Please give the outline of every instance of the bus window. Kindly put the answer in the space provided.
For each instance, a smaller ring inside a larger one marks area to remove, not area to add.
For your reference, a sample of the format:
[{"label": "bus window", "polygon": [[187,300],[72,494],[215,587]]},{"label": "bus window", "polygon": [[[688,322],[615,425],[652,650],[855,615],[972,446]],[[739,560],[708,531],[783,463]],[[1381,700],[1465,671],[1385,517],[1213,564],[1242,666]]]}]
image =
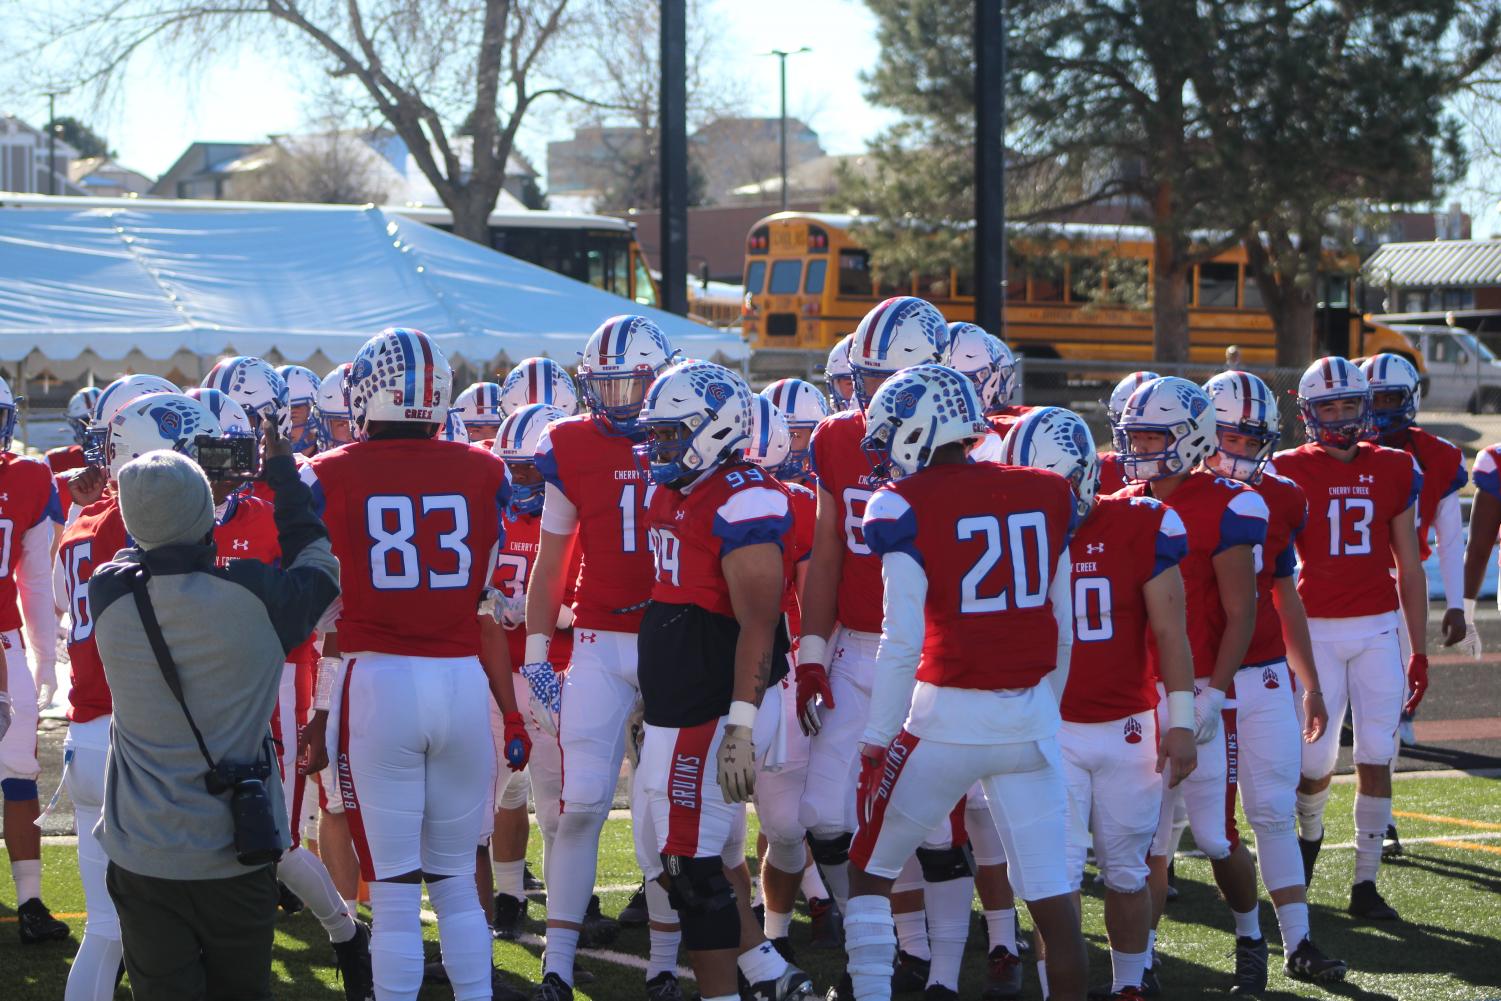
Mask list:
[{"label": "bus window", "polygon": [[1091,303],[1101,300],[1104,291],[1102,267],[1100,263],[1093,259],[1076,257],[1069,260],[1069,301],[1075,303]]},{"label": "bus window", "polygon": [[745,284],[745,292],[752,294],[760,294],[765,276],[766,264],[765,260],[756,260],[749,263],[746,273]]},{"label": "bus window", "polygon": [[815,259],[809,261],[804,283],[804,293],[812,295],[822,295],[824,289],[827,266],[827,259]]},{"label": "bus window", "polygon": [[1009,256],[1007,260],[1007,268],[1005,292],[1006,302],[1021,302],[1027,300],[1027,285],[1026,260],[1018,256]]},{"label": "bus window", "polygon": [[1245,268],[1243,287],[1241,299],[1242,309],[1260,310],[1265,308],[1264,300],[1260,286],[1251,273],[1250,268]]},{"label": "bus window", "polygon": [[1202,308],[1234,308],[1237,304],[1237,288],[1240,268],[1236,264],[1207,262],[1199,265],[1199,288],[1197,305]]},{"label": "bus window", "polygon": [[1031,300],[1039,302],[1063,302],[1065,297],[1064,280],[1064,268],[1061,262],[1047,258],[1037,258],[1030,263],[1031,279]]},{"label": "bus window", "polygon": [[636,253],[634,263],[634,278],[635,290],[634,301],[639,304],[656,307],[660,305],[656,289],[650,272],[643,254]]},{"label": "bus window", "polygon": [[914,287],[917,296],[930,300],[945,300],[950,298],[950,276],[948,272],[942,273],[920,274],[915,276]]},{"label": "bus window", "polygon": [[975,294],[976,284],[974,273],[968,273],[955,269],[955,281],[954,294],[956,298],[973,298]]},{"label": "bus window", "polygon": [[872,286],[868,255],[864,250],[848,250],[840,250],[839,258],[838,293],[842,296],[872,296]]},{"label": "bus window", "polygon": [[772,294],[783,295],[797,294],[798,290],[802,262],[798,260],[782,260],[773,262],[768,292]]}]

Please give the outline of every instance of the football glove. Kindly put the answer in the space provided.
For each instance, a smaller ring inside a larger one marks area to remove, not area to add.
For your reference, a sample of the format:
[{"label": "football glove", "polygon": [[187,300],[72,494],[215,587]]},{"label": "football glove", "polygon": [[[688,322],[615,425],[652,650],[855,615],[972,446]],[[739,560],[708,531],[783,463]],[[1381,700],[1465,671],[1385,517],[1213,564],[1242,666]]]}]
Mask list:
[{"label": "football glove", "polygon": [[524,719],[520,712],[505,713],[503,720],[504,728],[503,734],[505,759],[512,771],[520,771],[526,767],[532,747],[531,740],[526,728]]},{"label": "football glove", "polygon": [[12,720],[12,707],[8,692],[0,692],[0,739],[3,739],[11,724]]},{"label": "football glove", "polygon": [[749,801],[754,793],[756,775],[755,758],[751,727],[727,724],[716,755],[717,780],[726,803],[735,804]]},{"label": "football glove", "polygon": [[543,732],[551,736],[557,736],[562,693],[561,684],[550,663],[546,661],[538,661],[522,665],[520,672],[527,682],[531,691],[529,708],[534,724]]},{"label": "football glove", "polygon": [[501,612],[499,621],[505,629],[515,629],[525,624],[525,607],[526,601],[524,592],[517,595],[503,594],[501,598]]},{"label": "football glove", "polygon": [[644,716],[644,704],[642,699],[638,696],[627,719],[625,731],[626,741],[625,752],[633,769],[639,766],[641,751],[644,744],[645,731]]},{"label": "football glove", "polygon": [[1428,659],[1426,655],[1420,654],[1412,654],[1409,660],[1407,671],[1407,677],[1409,696],[1404,706],[1403,711],[1411,715],[1415,711],[1425,695],[1429,683],[1428,674]]},{"label": "football glove", "polygon": [[1476,660],[1482,659],[1483,649],[1481,638],[1475,623],[1476,599],[1465,599],[1464,606],[1465,627],[1466,631],[1464,639],[1457,644],[1458,651],[1464,655]]},{"label": "football glove", "polygon": [[885,766],[886,758],[886,748],[866,743],[860,747],[860,769],[857,786],[857,804],[862,823],[869,824],[873,818],[874,802]]},{"label": "football glove", "polygon": [[801,729],[808,736],[816,735],[821,729],[820,706],[834,708],[834,701],[828,676],[824,665],[815,662],[801,663],[796,666],[796,694],[798,718]]},{"label": "football glove", "polygon": [[491,588],[485,588],[477,610],[477,617],[488,617],[497,623],[501,622],[504,597],[498,590]]},{"label": "football glove", "polygon": [[1203,701],[1196,700],[1195,739],[1197,744],[1206,744],[1213,740],[1218,734],[1226,698],[1226,692],[1212,686],[1206,686]]},{"label": "football glove", "polygon": [[574,622],[575,614],[573,609],[570,605],[564,604],[559,606],[559,611],[556,623],[556,628],[560,630],[564,630],[572,628]]},{"label": "football glove", "polygon": [[39,711],[46,709],[52,702],[57,690],[57,682],[55,665],[40,666],[36,668],[35,679],[37,694],[37,707]]}]

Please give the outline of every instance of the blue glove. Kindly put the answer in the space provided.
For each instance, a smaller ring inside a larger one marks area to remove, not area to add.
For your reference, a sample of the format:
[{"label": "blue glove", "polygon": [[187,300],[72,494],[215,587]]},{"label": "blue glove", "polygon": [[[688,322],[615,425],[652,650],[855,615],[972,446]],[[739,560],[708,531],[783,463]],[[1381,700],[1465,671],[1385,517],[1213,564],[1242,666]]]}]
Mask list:
[{"label": "blue glove", "polygon": [[522,665],[520,672],[527,682],[531,691],[530,712],[534,722],[542,732],[555,736],[558,731],[558,720],[561,708],[562,691],[561,682],[548,661],[538,661]]}]

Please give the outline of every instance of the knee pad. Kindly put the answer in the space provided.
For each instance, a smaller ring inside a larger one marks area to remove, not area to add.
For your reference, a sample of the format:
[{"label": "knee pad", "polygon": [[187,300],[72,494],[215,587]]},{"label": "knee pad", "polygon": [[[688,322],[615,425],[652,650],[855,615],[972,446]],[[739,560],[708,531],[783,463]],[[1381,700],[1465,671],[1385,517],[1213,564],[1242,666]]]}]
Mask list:
[{"label": "knee pad", "polygon": [[809,841],[814,862],[822,866],[836,866],[846,864],[849,860],[849,850],[853,834],[845,832],[829,837],[809,833]]},{"label": "knee pad", "polygon": [[8,778],[0,781],[0,792],[6,802],[17,802],[34,801],[39,799],[38,785],[35,779]]},{"label": "knee pad", "polygon": [[915,854],[922,871],[923,879],[929,883],[940,883],[962,878],[972,877],[975,873],[973,856],[966,841],[965,845],[941,849],[918,847]]},{"label": "knee pad", "polygon": [[528,772],[524,770],[509,776],[497,801],[497,809],[514,810],[525,808],[527,804],[530,785]]},{"label": "knee pad", "polygon": [[802,840],[787,842],[769,839],[765,863],[784,873],[795,874],[801,873],[805,867],[807,859],[806,845]]},{"label": "knee pad", "polygon": [[691,951],[733,949],[739,946],[740,924],[733,888],[725,875],[723,863],[720,857],[695,858],[664,854],[662,861],[668,884],[669,900],[679,914],[683,932],[683,944]]},{"label": "knee pad", "polygon": [[1135,894],[1146,887],[1146,866],[1144,860],[1139,871],[1130,871],[1123,873],[1107,871],[1103,875],[1103,883],[1107,890],[1121,894]]},{"label": "knee pad", "polygon": [[1284,819],[1269,821],[1251,818],[1250,823],[1259,840],[1264,837],[1290,833],[1294,830],[1295,824],[1293,817],[1289,816]]}]

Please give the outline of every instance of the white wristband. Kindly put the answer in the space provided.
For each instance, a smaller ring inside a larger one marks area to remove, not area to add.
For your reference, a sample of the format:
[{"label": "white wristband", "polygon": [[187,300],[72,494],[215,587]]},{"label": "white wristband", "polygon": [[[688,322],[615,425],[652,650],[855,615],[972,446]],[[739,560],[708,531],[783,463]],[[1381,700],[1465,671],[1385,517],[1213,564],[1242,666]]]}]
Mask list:
[{"label": "white wristband", "polygon": [[797,655],[798,663],[815,663],[827,667],[827,640],[823,637],[815,635],[803,635],[799,640]]},{"label": "white wristband", "polygon": [[744,701],[733,701],[729,709],[725,726],[740,726],[748,728],[753,728],[757,713],[757,708],[754,704]]},{"label": "white wristband", "polygon": [[531,664],[548,660],[548,653],[550,637],[544,634],[529,634],[525,641],[525,662]]},{"label": "white wristband", "polygon": [[332,690],[337,672],[342,666],[342,657],[325,656],[317,658],[316,677],[313,705],[314,711],[328,711],[331,707]]},{"label": "white wristband", "polygon": [[1464,616],[1467,622],[1474,623],[1477,607],[1477,599],[1473,598],[1463,598]]},{"label": "white wristband", "polygon": [[1172,691],[1167,694],[1169,728],[1181,728],[1191,730],[1195,730],[1195,708],[1193,691]]}]

